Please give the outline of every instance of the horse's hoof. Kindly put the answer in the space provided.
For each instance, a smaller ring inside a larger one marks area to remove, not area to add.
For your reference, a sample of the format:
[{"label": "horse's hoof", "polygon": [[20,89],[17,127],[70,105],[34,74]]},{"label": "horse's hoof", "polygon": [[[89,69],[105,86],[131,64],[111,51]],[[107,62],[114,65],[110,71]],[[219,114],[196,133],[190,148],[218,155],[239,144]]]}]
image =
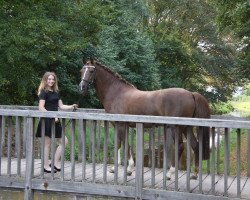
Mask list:
[{"label": "horse's hoof", "polygon": [[132,175],[132,171],[127,171],[127,176],[131,176]]},{"label": "horse's hoof", "polygon": [[190,179],[195,180],[197,180],[198,176],[196,175],[192,175],[190,178]]},{"label": "horse's hoof", "polygon": [[110,168],[112,169],[109,169],[109,171],[110,173],[114,173],[114,169]]}]

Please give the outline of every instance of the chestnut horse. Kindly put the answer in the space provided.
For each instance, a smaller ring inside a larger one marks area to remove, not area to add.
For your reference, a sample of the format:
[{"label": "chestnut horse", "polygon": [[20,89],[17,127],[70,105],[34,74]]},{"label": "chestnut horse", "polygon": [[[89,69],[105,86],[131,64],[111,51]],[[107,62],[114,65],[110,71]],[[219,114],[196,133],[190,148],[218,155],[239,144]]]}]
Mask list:
[{"label": "chestnut horse", "polygon": [[[79,89],[81,93],[86,93],[89,85],[93,82],[99,99],[103,105],[106,112],[114,114],[126,114],[143,115],[166,116],[181,117],[210,118],[210,111],[208,103],[204,97],[198,93],[193,93],[181,88],[172,88],[153,91],[143,91],[139,90],[112,71],[97,61],[88,60],[81,70],[81,81],[79,85]],[[203,150],[202,155],[203,155],[202,159],[206,161],[209,157],[209,127],[204,127],[202,128],[198,128],[198,133],[202,131]],[[191,146],[195,155],[195,174],[192,178],[197,178],[199,162],[199,147],[198,142],[192,130],[191,137]],[[172,135],[177,134],[179,135],[179,158],[184,148],[183,143],[182,132],[186,137],[187,127],[183,126],[179,126],[172,131]],[[119,154],[120,152],[121,143],[125,141],[125,128],[123,123],[118,128],[118,164],[121,163]],[[129,149],[128,166],[127,171],[128,175],[132,174],[131,170],[134,164],[133,158],[130,150]],[[172,159],[172,166],[167,174],[167,178],[170,179],[171,173],[174,173],[174,159]]]}]

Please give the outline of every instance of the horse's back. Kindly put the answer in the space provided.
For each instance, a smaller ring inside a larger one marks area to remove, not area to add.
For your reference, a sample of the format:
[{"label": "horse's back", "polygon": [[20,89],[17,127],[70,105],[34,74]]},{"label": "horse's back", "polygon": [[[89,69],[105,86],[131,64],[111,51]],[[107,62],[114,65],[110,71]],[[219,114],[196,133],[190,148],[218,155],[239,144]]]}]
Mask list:
[{"label": "horse's back", "polygon": [[195,102],[194,95],[189,91],[182,88],[171,88],[152,91],[143,91],[133,88],[131,88],[113,98],[110,104],[110,108],[105,111],[112,113],[127,114],[146,115],[163,116],[186,117],[193,117],[195,109]]},{"label": "horse's back", "polygon": [[182,117],[192,117],[194,113],[195,105],[194,97],[193,96],[191,92],[182,88],[171,88],[167,89],[164,89],[161,91],[162,95],[162,110],[164,113],[163,115],[169,116]]}]

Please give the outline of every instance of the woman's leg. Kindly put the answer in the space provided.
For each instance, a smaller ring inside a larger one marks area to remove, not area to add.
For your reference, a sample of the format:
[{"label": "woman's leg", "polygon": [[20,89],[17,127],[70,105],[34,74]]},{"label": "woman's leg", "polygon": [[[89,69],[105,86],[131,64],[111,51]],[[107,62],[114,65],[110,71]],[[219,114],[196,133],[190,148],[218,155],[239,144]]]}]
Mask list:
[{"label": "woman's leg", "polygon": [[[61,168],[60,157],[61,159],[62,145],[62,139],[59,139],[59,146],[58,146],[56,151],[55,154],[55,162],[54,164],[56,168],[60,169]],[[65,137],[65,148],[68,143],[68,140],[66,136]]]},{"label": "woman's leg", "polygon": [[50,137],[45,136],[45,140],[44,155],[44,169],[48,170],[49,172],[51,169],[52,168],[48,165],[50,164],[49,161],[49,153],[50,149],[51,139]]}]

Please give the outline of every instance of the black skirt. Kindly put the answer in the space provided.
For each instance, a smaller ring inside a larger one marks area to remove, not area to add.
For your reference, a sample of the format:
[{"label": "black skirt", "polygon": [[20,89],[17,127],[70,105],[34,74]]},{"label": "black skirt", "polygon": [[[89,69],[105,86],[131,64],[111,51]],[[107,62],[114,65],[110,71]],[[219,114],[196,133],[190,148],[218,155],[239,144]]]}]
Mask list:
[{"label": "black skirt", "polygon": [[[53,118],[44,118],[45,120],[45,136],[47,136],[51,138],[52,136],[52,129],[51,131],[52,125],[52,120],[56,120]],[[62,129],[60,121],[59,121],[55,123],[55,138],[61,138],[62,136]],[[36,137],[42,137],[42,129],[41,131],[42,125],[42,120],[40,119],[39,123],[37,128]]]}]

